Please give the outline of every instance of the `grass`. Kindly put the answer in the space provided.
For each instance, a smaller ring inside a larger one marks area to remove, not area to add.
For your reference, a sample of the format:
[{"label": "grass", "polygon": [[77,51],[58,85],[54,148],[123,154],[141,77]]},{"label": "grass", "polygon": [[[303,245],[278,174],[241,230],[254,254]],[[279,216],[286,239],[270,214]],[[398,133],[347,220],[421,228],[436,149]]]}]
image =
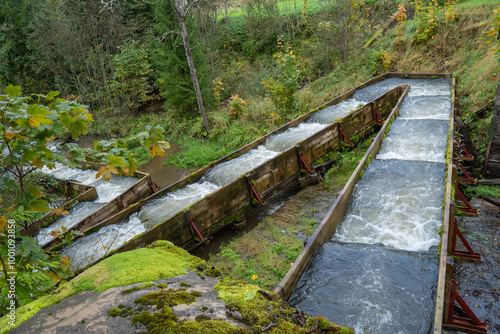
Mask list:
[{"label": "grass", "polygon": [[489,196],[495,198],[500,198],[500,186],[498,185],[478,185],[478,186],[468,189],[465,190],[466,194],[473,196],[475,196],[480,195],[478,196],[484,195]]},{"label": "grass", "polygon": [[[277,3],[281,15],[295,15],[295,5],[292,1],[286,0],[279,0]],[[319,0],[307,0],[307,10],[309,15],[314,14],[321,11],[321,5]],[[231,18],[240,17],[245,14],[245,10],[243,6],[233,6],[228,8],[228,16]],[[297,0],[296,3],[297,16],[301,17],[304,6],[304,0]],[[225,17],[224,10],[221,10],[218,16],[219,21]]]}]

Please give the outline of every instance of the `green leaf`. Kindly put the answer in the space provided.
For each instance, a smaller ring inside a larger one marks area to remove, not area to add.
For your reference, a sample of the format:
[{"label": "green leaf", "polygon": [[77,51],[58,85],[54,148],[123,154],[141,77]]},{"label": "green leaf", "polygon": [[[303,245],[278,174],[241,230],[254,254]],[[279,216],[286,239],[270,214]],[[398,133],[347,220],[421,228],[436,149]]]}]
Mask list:
[{"label": "green leaf", "polygon": [[254,299],[257,293],[257,291],[255,290],[246,290],[243,294],[243,299],[246,301]]},{"label": "green leaf", "polygon": [[36,211],[41,212],[46,212],[50,210],[50,209],[47,205],[45,200],[41,200],[35,200],[30,203],[29,208]]},{"label": "green leaf", "polygon": [[21,94],[21,87],[19,86],[8,85],[3,91],[11,97],[20,96]]},{"label": "green leaf", "polygon": [[53,91],[49,92],[46,96],[46,100],[48,101],[51,101],[57,96],[60,94],[58,91]]}]

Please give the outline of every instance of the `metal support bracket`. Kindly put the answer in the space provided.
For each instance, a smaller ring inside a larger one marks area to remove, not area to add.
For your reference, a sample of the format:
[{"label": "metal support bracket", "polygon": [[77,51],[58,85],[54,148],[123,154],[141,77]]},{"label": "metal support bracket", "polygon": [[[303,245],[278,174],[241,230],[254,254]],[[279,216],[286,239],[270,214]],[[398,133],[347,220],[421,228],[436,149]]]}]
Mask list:
[{"label": "metal support bracket", "polygon": [[300,159],[301,168],[302,168],[308,172],[308,173],[313,174],[314,172],[310,167],[307,162],[306,162],[302,152],[299,152],[299,161]]},{"label": "metal support bracket", "polygon": [[375,105],[373,106],[374,120],[378,125],[383,125],[385,121],[384,121],[383,117],[379,114]]},{"label": "metal support bracket", "polygon": [[341,133],[344,139],[349,145],[350,147],[354,147],[354,145],[350,140],[344,131],[342,127],[339,127]]},{"label": "metal support bracket", "polygon": [[469,216],[473,216],[478,217],[479,215],[477,210],[471,206],[469,202],[467,200],[464,195],[459,188],[458,183],[458,181],[455,181],[455,201],[457,198],[457,196],[463,201],[466,206],[466,207],[461,206],[460,208],[459,206],[460,211]]},{"label": "metal support bracket", "polygon": [[456,164],[457,166],[462,172],[465,176],[463,177],[458,177],[461,182],[464,183],[471,183],[475,182],[475,178],[470,175],[462,164],[458,161],[456,161]]},{"label": "metal support bracket", "polygon": [[197,237],[201,242],[199,243],[206,243],[208,244],[210,242],[209,239],[204,237],[202,233],[197,226],[194,220],[195,219],[191,217],[189,221],[190,221],[190,224],[195,232],[195,233]]},{"label": "metal support bracket", "polygon": [[455,141],[458,147],[462,150],[463,154],[460,154],[459,159],[463,161],[473,161],[474,159],[473,155],[469,153],[467,149],[463,145],[457,137],[455,135]]},{"label": "metal support bracket", "polygon": [[257,201],[258,203],[262,205],[266,205],[267,204],[262,198],[257,191],[252,181],[249,182],[249,183],[251,191],[254,197]]},{"label": "metal support bracket", "polygon": [[[454,225],[452,241],[451,249],[450,254],[467,260],[471,260],[479,262],[483,262],[480,254],[473,251],[472,247],[469,244],[465,238],[462,233],[458,228],[458,223],[456,217],[454,220]],[[465,247],[466,247],[467,251],[456,250],[456,242],[457,236],[459,237]]]},{"label": "metal support bracket", "polygon": [[118,197],[117,200],[118,206],[120,210],[124,210],[125,208],[125,206],[124,205],[121,197]]},{"label": "metal support bracket", "polygon": [[[471,333],[488,333],[487,328],[485,324],[479,320],[472,310],[469,307],[457,292],[456,289],[456,284],[455,280],[451,279],[450,299],[448,313],[448,321],[444,326],[454,329],[467,329],[466,332]],[[455,301],[457,302],[469,318],[464,317],[454,316],[454,311]]]},{"label": "metal support bracket", "polygon": [[150,179],[150,183],[149,184],[153,192],[154,193],[159,192],[157,191],[161,188],[158,185],[151,180]]}]

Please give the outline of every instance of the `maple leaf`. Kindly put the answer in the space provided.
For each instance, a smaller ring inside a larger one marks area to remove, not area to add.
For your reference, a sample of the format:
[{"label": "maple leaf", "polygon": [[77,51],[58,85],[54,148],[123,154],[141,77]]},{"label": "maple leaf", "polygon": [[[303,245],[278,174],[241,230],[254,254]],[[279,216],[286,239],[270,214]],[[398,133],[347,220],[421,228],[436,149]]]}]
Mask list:
[{"label": "maple leaf", "polygon": [[69,212],[68,211],[63,208],[65,207],[58,207],[60,208],[52,209],[51,208],[51,213],[53,213],[60,216],[67,215]]},{"label": "maple leaf", "polygon": [[96,175],[96,179],[100,178],[101,176],[103,180],[108,181],[111,179],[112,175],[112,174],[117,175],[118,173],[117,169],[113,166],[111,165],[107,165],[100,168],[99,169]]}]

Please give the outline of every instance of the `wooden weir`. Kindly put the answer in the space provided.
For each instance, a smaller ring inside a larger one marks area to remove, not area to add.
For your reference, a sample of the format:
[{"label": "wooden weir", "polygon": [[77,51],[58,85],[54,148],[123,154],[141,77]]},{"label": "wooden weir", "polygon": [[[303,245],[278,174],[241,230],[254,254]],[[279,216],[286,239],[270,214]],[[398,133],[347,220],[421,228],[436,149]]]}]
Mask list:
[{"label": "wooden weir", "polygon": [[[122,252],[144,246],[156,240],[168,240],[179,246],[189,249],[193,248],[201,241],[191,222],[191,218],[205,238],[231,223],[243,219],[243,215],[257,202],[252,194],[251,184],[262,199],[272,196],[279,190],[295,181],[302,170],[300,159],[301,154],[307,164],[311,164],[325,154],[344,144],[341,130],[352,140],[359,138],[373,129],[379,120],[377,113],[386,120],[395,106],[400,104],[400,96],[405,93],[406,86],[399,86],[389,91],[343,118],[338,120],[312,136],[306,139],[258,167],[181,211],[172,217],[156,224],[153,228],[136,236],[123,245],[110,251],[96,262],[116,252]],[[317,111],[336,104],[353,96],[356,91],[372,84],[390,77],[410,78],[413,74],[387,73],[370,80],[313,110],[213,163],[200,169],[188,176],[117,213],[84,231],[84,235],[89,235],[108,225],[121,223],[148,203],[182,187],[199,181],[208,170],[218,165],[240,156],[265,143],[268,137],[285,131],[309,119]],[[426,77],[434,76],[429,73]]]},{"label": "wooden weir", "polygon": [[[76,231],[82,232],[87,229],[117,213],[136,202],[140,199],[148,196],[153,193],[151,177],[147,173],[135,172],[133,176],[139,180],[135,184],[124,192],[118,197],[107,203],[102,207],[80,221],[67,232]],[[96,189],[94,187],[71,181],[56,180],[62,185],[72,192],[81,193],[63,205],[66,210],[77,203],[94,201],[98,196]],[[25,229],[20,230],[20,234],[34,235],[42,228],[48,226],[58,218],[58,214],[50,213],[31,224]],[[60,250],[62,242],[61,238],[55,238],[43,246],[44,250],[53,251]],[[89,168],[96,169],[102,164],[86,164],[82,163],[82,169],[87,169]]]}]

